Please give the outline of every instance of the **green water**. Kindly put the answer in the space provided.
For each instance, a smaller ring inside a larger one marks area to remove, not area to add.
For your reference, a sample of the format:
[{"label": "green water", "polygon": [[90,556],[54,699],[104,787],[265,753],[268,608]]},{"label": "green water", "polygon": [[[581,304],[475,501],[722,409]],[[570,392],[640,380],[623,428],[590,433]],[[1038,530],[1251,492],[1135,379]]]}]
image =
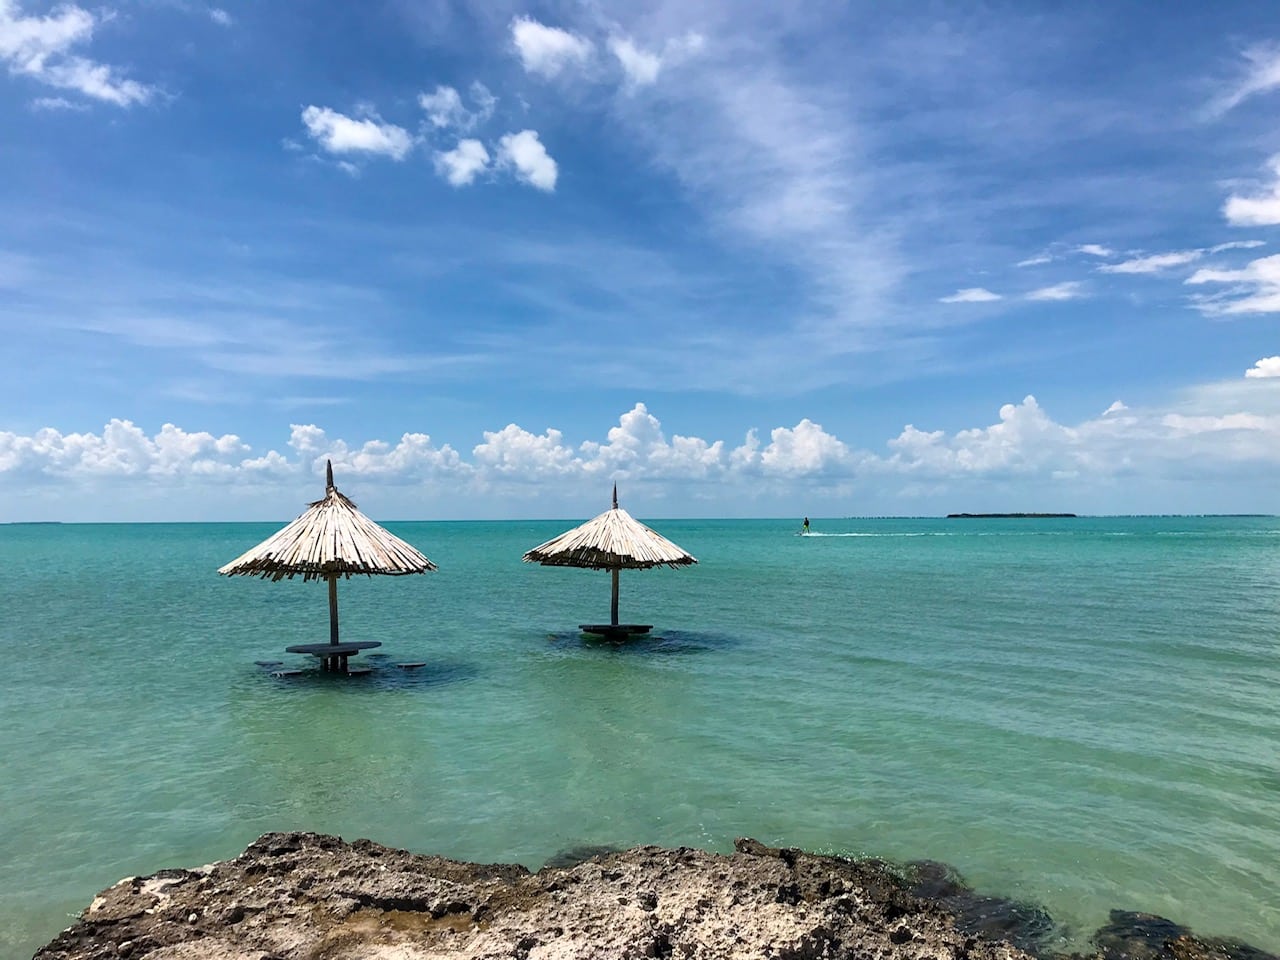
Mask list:
[{"label": "green water", "polygon": [[577,844],[683,844],[728,851],[737,835],[822,851],[950,861],[980,890],[1043,902],[1073,944],[1087,937],[1113,907],[1158,912],[1207,934],[1232,935],[1280,951],[1280,519],[1268,518],[1115,518],[1065,520],[815,520],[816,536],[796,537],[796,521],[654,521],[654,526],[701,559],[693,569],[622,573],[622,618],[655,623],[655,637],[623,650],[584,644],[573,625],[608,618],[608,574],[521,564],[521,552],[565,529],[567,523],[388,523],[441,566],[430,576],[346,581],[340,587],[344,639],[380,639],[391,660],[427,660],[418,672],[385,668],[366,678],[272,678],[254,660],[295,660],[285,645],[328,639],[324,585],[217,578],[215,569],[276,530],[277,524],[1,526],[0,810],[0,957],[28,957],[103,888],[124,876],[233,856],[263,831],[308,828],[466,859],[538,864]]}]

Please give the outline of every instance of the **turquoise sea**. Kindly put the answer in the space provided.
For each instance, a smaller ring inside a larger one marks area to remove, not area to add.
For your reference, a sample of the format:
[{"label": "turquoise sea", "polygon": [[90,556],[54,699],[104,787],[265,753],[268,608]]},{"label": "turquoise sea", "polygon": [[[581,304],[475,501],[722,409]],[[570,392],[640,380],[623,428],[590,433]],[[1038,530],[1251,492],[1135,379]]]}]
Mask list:
[{"label": "turquoise sea", "polygon": [[[655,623],[654,637],[620,649],[583,642],[574,625],[608,618],[608,574],[521,564],[521,553],[584,518],[562,522],[386,523],[441,566],[434,575],[344,581],[339,587],[344,639],[383,640],[384,666],[367,677],[272,677],[256,660],[298,661],[284,646],[328,639],[324,584],[217,577],[216,570],[281,524],[0,525],[0,810],[0,957],[28,957],[104,888],[124,876],[232,857],[263,831],[307,828],[471,860],[540,863],[576,845],[684,844],[727,852],[738,835],[817,851],[947,860],[981,891],[1041,902],[1061,926],[1064,945],[1077,945],[1116,908],[1157,912],[1197,930],[1280,949],[1280,518],[1121,518],[1041,520],[814,520],[814,536],[798,537],[796,520],[648,522],[700,558],[696,568],[622,573],[622,618]],[[426,660],[418,672],[390,667],[394,660]]]}]

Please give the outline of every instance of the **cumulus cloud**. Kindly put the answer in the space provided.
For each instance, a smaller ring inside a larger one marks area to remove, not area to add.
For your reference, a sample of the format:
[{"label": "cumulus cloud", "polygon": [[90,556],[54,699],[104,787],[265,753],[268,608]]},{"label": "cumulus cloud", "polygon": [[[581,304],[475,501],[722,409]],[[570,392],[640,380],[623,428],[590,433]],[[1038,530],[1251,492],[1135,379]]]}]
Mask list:
[{"label": "cumulus cloud", "polygon": [[1073,424],[1057,423],[1033,396],[1001,406],[995,423],[951,432],[908,425],[879,452],[855,450],[811,419],[767,431],[767,444],[753,428],[737,447],[695,436],[669,435],[643,402],[622,414],[603,441],[586,440],[575,447],[554,427],[535,434],[515,423],[485,433],[466,461],[450,444],[436,444],[427,432],[405,432],[397,440],[350,443],[313,424],[292,424],[286,446],[258,453],[236,436],[191,432],[167,423],[152,435],[128,420],[111,420],[100,433],[64,433],[50,427],[28,435],[0,431],[0,474],[10,490],[49,489],[51,484],[70,483],[89,491],[114,478],[146,483],[148,488],[188,490],[201,482],[228,488],[241,481],[280,486],[322,476],[324,461],[329,458],[343,477],[389,486],[432,486],[451,491],[527,491],[522,496],[540,496],[538,484],[554,480],[554,490],[586,495],[612,480],[627,479],[631,489],[736,490],[740,497],[772,491],[879,489],[892,498],[914,490],[956,491],[1016,488],[993,486],[1023,480],[1022,490],[1038,491],[1067,478],[1088,487],[1121,477],[1218,476],[1236,464],[1242,476],[1256,476],[1259,466],[1280,467],[1280,357],[1265,357],[1240,379],[1190,392],[1165,407],[1133,410],[1118,401],[1097,417]]},{"label": "cumulus cloud", "polygon": [[1245,371],[1245,377],[1254,379],[1275,378],[1280,377],[1280,356],[1271,356],[1258,359],[1253,367]]},{"label": "cumulus cloud", "polygon": [[93,99],[125,107],[149,101],[156,92],[154,87],[120,76],[116,68],[70,52],[89,43],[95,30],[105,20],[82,7],[71,4],[59,6],[46,16],[23,15],[17,0],[0,0],[0,61],[6,64],[10,73],[29,77],[48,86],[77,92]]},{"label": "cumulus cloud", "polygon": [[1034,290],[1026,294],[1026,299],[1036,301],[1065,301],[1080,298],[1084,296],[1083,284],[1077,281],[1067,281]]},{"label": "cumulus cloud", "polygon": [[977,288],[964,288],[951,295],[939,298],[939,302],[946,303],[971,303],[996,301],[1002,299],[1001,295],[979,287]]},{"label": "cumulus cloud", "polygon": [[527,129],[519,132],[505,135],[499,141],[496,162],[501,166],[512,169],[519,180],[541,190],[549,192],[554,191],[558,174],[557,162],[548,154],[536,131]]},{"label": "cumulus cloud", "polygon": [[1119,263],[1102,265],[1097,268],[1100,272],[1114,274],[1155,274],[1169,268],[1185,265],[1196,261],[1203,257],[1205,252],[1203,249],[1191,249],[1133,258]]},{"label": "cumulus cloud", "polygon": [[0,431],[0,475],[31,473],[42,475],[79,478],[211,476],[233,474],[249,448],[235,435],[216,437],[206,432],[190,433],[168,422],[151,438],[130,420],[112,419],[100,434],[82,433],[64,434],[52,428],[41,429],[29,437]]},{"label": "cumulus cloud", "polygon": [[472,139],[460,140],[452,151],[438,152],[434,156],[436,171],[454,187],[459,187],[471,184],[477,176],[488,168],[490,158],[488,152],[480,141]]},{"label": "cumulus cloud", "polygon": [[563,444],[563,435],[559,430],[547,429],[543,435],[536,435],[511,422],[500,431],[483,433],[484,441],[473,449],[473,455],[477,468],[489,473],[531,483],[550,477],[562,476],[573,472],[579,465],[571,448]]},{"label": "cumulus cloud", "polygon": [[309,135],[322,149],[332,154],[369,154],[386,156],[396,160],[403,160],[413,146],[413,139],[406,129],[384,121],[370,110],[361,118],[350,117],[328,108],[309,105],[302,112],[301,117]]},{"label": "cumulus cloud", "polygon": [[1223,215],[1230,224],[1238,226],[1267,226],[1280,224],[1280,155],[1272,157],[1268,164],[1273,176],[1273,182],[1260,193],[1252,196],[1231,195],[1225,202],[1223,208]]},{"label": "cumulus cloud", "polygon": [[567,67],[587,63],[594,51],[594,45],[581,35],[555,27],[549,27],[527,16],[517,16],[509,23],[512,41],[526,71],[550,78],[559,74]]},{"label": "cumulus cloud", "polygon": [[440,85],[431,93],[419,93],[418,103],[426,113],[430,124],[437,129],[452,129],[464,132],[469,132],[492,117],[497,100],[483,84],[477,81],[471,85],[470,96],[476,107],[473,111],[465,106],[458,91],[451,86]]},{"label": "cumulus cloud", "polygon": [[630,39],[625,37],[616,36],[609,39],[609,48],[621,66],[630,85],[635,86],[649,85],[656,81],[662,66],[662,58],[658,55],[640,48]]}]

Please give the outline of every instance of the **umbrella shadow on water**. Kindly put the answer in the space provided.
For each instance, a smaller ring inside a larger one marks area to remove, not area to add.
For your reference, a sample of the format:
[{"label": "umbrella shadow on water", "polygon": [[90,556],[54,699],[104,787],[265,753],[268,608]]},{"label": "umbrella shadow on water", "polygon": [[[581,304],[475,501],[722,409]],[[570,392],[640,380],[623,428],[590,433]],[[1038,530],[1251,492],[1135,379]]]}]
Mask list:
[{"label": "umbrella shadow on water", "polygon": [[362,667],[353,668],[353,673],[345,674],[323,671],[316,665],[263,660],[255,663],[269,681],[284,688],[302,690],[336,690],[357,695],[378,691],[396,691],[429,688],[468,682],[477,678],[480,672],[473,663],[453,661],[429,661],[418,666],[406,667],[384,655],[375,655]]},{"label": "umbrella shadow on water", "polygon": [[710,653],[732,649],[740,645],[742,640],[728,634],[703,631],[665,630],[660,633],[654,633],[634,636],[622,642],[617,642],[576,631],[565,631],[548,634],[548,639],[557,645],[570,646],[575,645],[585,650],[623,656],[674,656]]}]

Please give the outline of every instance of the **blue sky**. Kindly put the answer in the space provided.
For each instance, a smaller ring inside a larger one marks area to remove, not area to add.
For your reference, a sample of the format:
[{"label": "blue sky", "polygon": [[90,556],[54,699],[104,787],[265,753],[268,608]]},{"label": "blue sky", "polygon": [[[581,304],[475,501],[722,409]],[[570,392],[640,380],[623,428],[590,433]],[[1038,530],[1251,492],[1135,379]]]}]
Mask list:
[{"label": "blue sky", "polygon": [[276,519],[291,516],[314,495],[329,456],[341,486],[378,518],[574,517],[594,514],[617,479],[627,508],[642,516],[937,514],[957,510],[1069,510],[1079,512],[1280,512],[1280,342],[1280,17],[1264,5],[833,3],[476,4],[390,0],[362,3],[124,0],[105,6],[0,0],[0,371],[8,388],[0,419],[0,520]]}]

